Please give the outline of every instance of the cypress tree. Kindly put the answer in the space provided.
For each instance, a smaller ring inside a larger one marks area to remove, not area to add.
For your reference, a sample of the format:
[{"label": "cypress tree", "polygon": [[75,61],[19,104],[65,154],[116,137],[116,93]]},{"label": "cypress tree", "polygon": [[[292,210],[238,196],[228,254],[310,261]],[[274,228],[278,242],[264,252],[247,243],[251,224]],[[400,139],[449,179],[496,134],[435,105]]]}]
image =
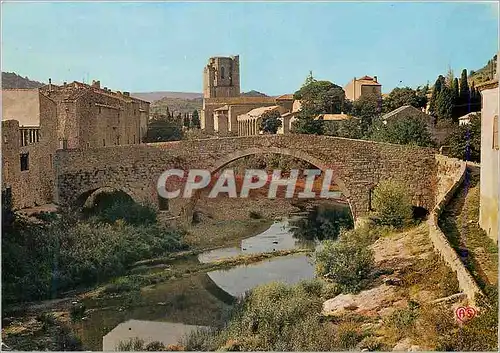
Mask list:
[{"label": "cypress tree", "polygon": [[436,103],[438,99],[440,93],[442,89],[445,85],[445,78],[441,75],[439,75],[434,85],[431,97],[429,104],[429,111],[431,115],[436,116],[437,111],[436,110]]},{"label": "cypress tree", "polygon": [[467,74],[467,70],[463,69],[461,76],[460,83],[460,93],[459,91],[460,97],[461,115],[465,115],[469,112],[470,94],[470,90],[468,85]]},{"label": "cypress tree", "polygon": [[435,103],[436,107],[436,114],[438,120],[448,120],[453,118],[453,107],[454,109],[453,91],[446,86],[443,86],[440,91]]},{"label": "cypress tree", "polygon": [[192,114],[192,117],[191,124],[193,128],[201,128],[201,124],[198,112],[197,110],[194,110]]}]

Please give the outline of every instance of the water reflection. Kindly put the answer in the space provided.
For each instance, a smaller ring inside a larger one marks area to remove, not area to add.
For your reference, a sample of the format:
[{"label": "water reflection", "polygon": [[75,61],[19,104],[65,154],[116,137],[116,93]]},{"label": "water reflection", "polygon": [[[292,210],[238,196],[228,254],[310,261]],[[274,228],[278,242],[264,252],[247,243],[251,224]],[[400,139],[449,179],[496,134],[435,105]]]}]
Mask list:
[{"label": "water reflection", "polygon": [[235,297],[241,297],[248,291],[259,285],[274,282],[280,282],[292,285],[304,280],[314,278],[314,265],[308,256],[300,254],[274,258],[250,265],[242,265],[234,267],[228,270],[221,270],[209,272],[208,275],[214,282],[218,286],[227,293]]},{"label": "water reflection", "polygon": [[312,207],[306,216],[290,219],[290,230],[295,238],[304,244],[313,241],[319,241],[329,239],[337,239],[342,229],[349,229],[353,228],[354,224],[350,210],[348,206],[340,204],[322,204]]}]

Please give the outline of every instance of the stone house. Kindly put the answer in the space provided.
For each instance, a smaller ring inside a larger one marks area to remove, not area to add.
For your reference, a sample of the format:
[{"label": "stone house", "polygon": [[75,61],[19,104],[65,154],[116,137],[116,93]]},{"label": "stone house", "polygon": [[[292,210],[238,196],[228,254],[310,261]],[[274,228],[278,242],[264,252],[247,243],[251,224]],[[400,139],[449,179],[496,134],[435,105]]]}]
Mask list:
[{"label": "stone house", "polygon": [[91,85],[75,82],[59,86],[53,85],[49,79],[49,84],[37,89],[12,89],[2,90],[2,190],[12,195],[14,209],[20,209],[50,203],[54,200],[54,177],[53,158],[57,149],[76,148],[81,149],[121,144],[138,144],[146,132],[149,113],[149,102],[131,98],[127,92],[112,92],[108,88],[101,89],[98,81]]},{"label": "stone house", "polygon": [[499,125],[498,118],[499,110],[498,63],[497,61],[497,73],[495,78],[478,86],[482,97],[481,124],[481,157],[480,180],[480,205],[479,224],[482,229],[484,229],[488,236],[498,243],[500,227],[499,225],[500,219],[500,149],[499,151],[500,139]]},{"label": "stone house", "polygon": [[355,76],[344,88],[345,93],[348,100],[354,101],[365,95],[375,95],[381,99],[382,94],[381,89],[382,85],[378,81],[377,76],[372,77],[368,76],[364,76],[358,79]]},{"label": "stone house", "polygon": [[417,119],[421,119],[427,126],[428,130],[431,134],[434,141],[440,146],[444,143],[454,128],[453,126],[439,126],[435,123],[435,119],[431,115],[427,114],[420,109],[414,107],[410,105],[405,105],[394,110],[382,116],[382,120],[386,125],[388,121],[395,119],[408,118]]}]

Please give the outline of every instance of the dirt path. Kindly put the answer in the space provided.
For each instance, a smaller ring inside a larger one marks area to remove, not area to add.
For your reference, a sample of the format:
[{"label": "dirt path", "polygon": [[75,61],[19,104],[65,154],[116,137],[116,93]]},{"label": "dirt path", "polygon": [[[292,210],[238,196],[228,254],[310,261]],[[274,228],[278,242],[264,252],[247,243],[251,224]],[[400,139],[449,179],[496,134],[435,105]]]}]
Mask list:
[{"label": "dirt path", "polygon": [[477,172],[471,171],[468,177],[445,209],[439,220],[439,225],[480,286],[484,288],[489,285],[496,285],[498,282],[498,248],[495,244],[478,225],[479,215],[479,176]]}]

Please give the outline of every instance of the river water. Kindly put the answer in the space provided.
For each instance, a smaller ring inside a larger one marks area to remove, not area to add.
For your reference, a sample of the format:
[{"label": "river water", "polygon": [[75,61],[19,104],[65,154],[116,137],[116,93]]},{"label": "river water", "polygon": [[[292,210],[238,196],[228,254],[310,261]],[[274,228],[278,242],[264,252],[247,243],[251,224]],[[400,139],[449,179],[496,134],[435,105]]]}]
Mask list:
[{"label": "river water", "polygon": [[[289,284],[294,284],[306,279],[314,278],[314,263],[307,254],[299,253],[290,255],[275,257],[247,265],[236,266],[226,270],[220,270],[197,274],[144,288],[125,300],[121,298],[99,300],[92,300],[86,303],[91,312],[87,320],[81,323],[80,333],[86,349],[103,350],[103,336],[108,350],[110,339],[114,342],[128,339],[133,332],[140,332],[132,326],[140,320],[147,320],[150,326],[156,324],[159,331],[166,327],[165,323],[175,323],[176,332],[186,333],[194,327],[215,325],[224,322],[235,298],[244,296],[246,292],[259,285],[277,281]],[[222,248],[206,252],[187,261],[207,263],[244,254],[271,253],[275,251],[305,248],[313,249],[319,246],[318,240],[297,239],[297,235],[310,234],[303,228],[318,226],[309,224],[305,226],[299,222],[308,217],[308,213],[294,215],[275,222],[265,231],[255,236],[242,240],[239,247]],[[147,342],[153,340],[144,332],[141,337]],[[182,338],[167,335],[170,341]],[[124,329],[124,325],[131,326]]]}]

